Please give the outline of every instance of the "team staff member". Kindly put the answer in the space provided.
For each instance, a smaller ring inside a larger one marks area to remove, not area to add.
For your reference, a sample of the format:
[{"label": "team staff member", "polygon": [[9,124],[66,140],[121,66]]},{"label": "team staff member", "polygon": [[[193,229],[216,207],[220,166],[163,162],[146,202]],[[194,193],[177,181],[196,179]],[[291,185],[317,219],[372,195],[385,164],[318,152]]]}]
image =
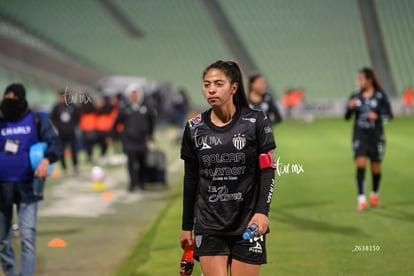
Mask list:
[{"label": "team staff member", "polygon": [[[36,255],[36,235],[37,201],[42,198],[35,195],[33,189],[33,177],[46,178],[49,164],[58,160],[62,154],[63,148],[58,136],[49,120],[34,114],[29,110],[24,86],[20,84],[12,84],[6,88],[0,107],[2,114],[0,121],[0,256],[3,272],[8,276],[20,275],[29,276],[34,274]],[[19,234],[21,241],[20,274],[15,274],[15,264],[14,253],[11,243],[11,229],[13,210],[13,204],[17,204],[18,214]],[[29,157],[30,146],[39,141],[47,142],[48,146],[43,158],[34,172],[31,167]]]},{"label": "team staff member", "polygon": [[148,140],[152,140],[154,129],[154,121],[153,114],[147,106],[143,104],[144,100],[144,93],[139,89],[137,84],[131,84],[126,88],[126,93],[129,101],[126,107],[121,110],[112,127],[112,133],[116,132],[117,127],[121,122],[124,126],[121,136],[123,150],[127,156],[128,170],[130,181],[128,189],[129,192],[133,192],[135,188],[139,187],[143,191],[145,188],[146,159],[148,152]]},{"label": "team staff member", "polygon": [[[227,276],[229,263],[232,275],[258,275],[261,264],[266,263],[265,235],[268,231],[268,213],[274,187],[274,174],[273,151],[276,146],[267,117],[260,111],[250,109],[245,94],[241,72],[238,65],[234,62],[217,61],[206,68],[203,74],[203,94],[212,108],[188,121],[184,133],[181,152],[181,157],[185,162],[184,191],[181,242],[182,247],[187,243],[192,244],[192,233],[194,229],[194,255],[200,262],[204,276]],[[254,223],[258,225],[260,238],[244,241],[241,236],[245,228]]]},{"label": "team staff member", "polygon": [[[80,115],[77,106],[74,104],[70,104],[66,103],[66,95],[70,95],[70,91],[64,90],[59,93],[59,99],[57,104],[53,108],[50,116],[52,122],[57,129],[63,145],[64,147],[69,146],[70,148],[73,168],[75,173],[78,173],[78,163],[77,142],[76,131],[79,124],[80,119]],[[62,155],[61,160],[62,169],[66,172],[67,167],[64,154]]]},{"label": "team staff member", "polygon": [[282,121],[282,118],[279,111],[277,105],[276,107],[275,101],[272,95],[266,92],[266,81],[263,75],[258,74],[250,77],[249,80],[249,89],[248,100],[250,108],[263,111],[268,117],[272,125],[276,125]]},{"label": "team staff member", "polygon": [[358,193],[358,210],[361,211],[365,210],[367,206],[364,187],[364,181],[367,161],[369,158],[371,162],[372,180],[373,183],[370,198],[370,203],[372,207],[377,207],[378,203],[378,193],[381,177],[381,162],[383,159],[385,147],[385,139],[383,127],[383,123],[387,121],[393,117],[390,105],[386,95],[376,79],[372,69],[368,68],[364,68],[359,71],[357,78],[358,85],[360,89],[356,92],[352,94],[348,103],[344,119],[349,120],[355,113],[355,120],[353,132],[353,148],[356,167],[356,178]]}]

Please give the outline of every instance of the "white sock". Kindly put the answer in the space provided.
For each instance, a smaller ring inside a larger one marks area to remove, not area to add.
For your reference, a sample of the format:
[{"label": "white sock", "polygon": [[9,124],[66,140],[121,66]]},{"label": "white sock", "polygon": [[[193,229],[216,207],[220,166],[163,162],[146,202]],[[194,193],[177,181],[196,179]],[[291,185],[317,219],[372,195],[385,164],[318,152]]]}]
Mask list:
[{"label": "white sock", "polygon": [[359,203],[364,202],[366,202],[366,198],[365,195],[359,195],[358,197],[358,201]]},{"label": "white sock", "polygon": [[376,192],[372,191],[371,194],[373,196],[377,196],[378,194]]}]

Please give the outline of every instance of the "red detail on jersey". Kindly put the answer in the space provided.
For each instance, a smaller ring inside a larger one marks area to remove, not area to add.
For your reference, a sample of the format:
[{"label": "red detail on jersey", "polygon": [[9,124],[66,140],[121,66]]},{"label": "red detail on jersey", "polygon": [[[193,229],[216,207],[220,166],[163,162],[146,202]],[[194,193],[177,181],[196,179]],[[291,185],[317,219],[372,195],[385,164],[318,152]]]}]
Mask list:
[{"label": "red detail on jersey", "polygon": [[190,125],[191,127],[200,123],[201,121],[201,114],[198,115],[191,119],[190,119],[189,123],[190,121]]},{"label": "red detail on jersey", "polygon": [[274,159],[273,150],[271,150],[265,154],[260,154],[259,157],[259,165],[260,169],[264,169],[269,168],[276,169],[276,165],[274,161]]}]

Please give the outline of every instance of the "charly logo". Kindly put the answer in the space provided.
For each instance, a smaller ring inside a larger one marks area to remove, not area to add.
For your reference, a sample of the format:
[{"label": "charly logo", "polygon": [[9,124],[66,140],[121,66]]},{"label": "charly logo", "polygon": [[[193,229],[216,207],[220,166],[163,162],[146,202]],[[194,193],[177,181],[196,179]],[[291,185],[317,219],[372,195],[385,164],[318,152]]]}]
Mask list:
[{"label": "charly logo", "polygon": [[206,143],[204,141],[202,144],[202,148],[201,146],[200,151],[203,150],[209,149],[213,148]]},{"label": "charly logo", "polygon": [[261,244],[260,245],[259,241],[264,242],[264,240],[263,236],[259,236],[261,237],[255,237],[255,238],[250,240],[251,243],[255,242],[256,243],[255,246],[253,246],[249,248],[249,252],[257,253],[262,254],[263,252],[263,250]]},{"label": "charly logo", "polygon": [[246,138],[244,134],[236,134],[238,135],[234,135],[233,140],[232,139],[234,145],[236,149],[241,150],[245,147],[246,143]]},{"label": "charly logo", "polygon": [[195,238],[195,243],[197,248],[199,248],[201,246],[202,240],[202,235],[196,235]]}]

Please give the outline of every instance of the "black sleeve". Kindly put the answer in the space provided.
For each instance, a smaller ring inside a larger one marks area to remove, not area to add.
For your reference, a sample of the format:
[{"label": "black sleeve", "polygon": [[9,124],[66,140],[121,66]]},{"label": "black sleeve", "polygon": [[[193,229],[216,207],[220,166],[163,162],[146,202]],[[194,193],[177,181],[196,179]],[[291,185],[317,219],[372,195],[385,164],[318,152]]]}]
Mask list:
[{"label": "black sleeve", "polygon": [[153,136],[154,128],[154,121],[155,115],[153,110],[151,109],[150,108],[147,116],[147,117],[149,129],[148,128],[149,134],[148,132],[149,136]]},{"label": "black sleeve", "polygon": [[197,195],[199,179],[199,165],[195,153],[195,151],[192,140],[190,127],[187,122],[183,135],[181,149],[181,157],[185,162],[184,184],[183,191],[183,205],[182,226],[182,230],[192,230],[194,223],[194,209]]},{"label": "black sleeve", "polygon": [[347,120],[349,120],[352,116],[355,110],[353,107],[352,109],[348,107],[348,103],[352,98],[356,97],[356,93],[353,93],[349,98],[347,102],[346,103],[346,110],[344,115],[344,119]]},{"label": "black sleeve", "polygon": [[63,147],[61,141],[51,121],[45,118],[39,116],[40,129],[39,137],[40,141],[45,142],[49,145],[45,153],[44,157],[49,160],[50,163],[53,163],[57,161],[62,156],[63,152]]},{"label": "black sleeve", "polygon": [[190,128],[188,123],[187,123],[184,130],[181,146],[181,159],[186,160],[192,161],[197,160],[196,157],[195,153],[194,144],[191,137],[191,133]]},{"label": "black sleeve", "polygon": [[385,93],[382,93],[383,95],[380,108],[380,119],[383,121],[385,121],[393,119],[393,115],[390,103]]},{"label": "black sleeve", "polygon": [[183,202],[182,225],[182,230],[186,230],[190,231],[193,230],[194,222],[194,216],[195,216],[194,212],[197,195],[199,178],[199,168],[196,162],[189,161],[185,161],[185,169],[183,191]]},{"label": "black sleeve", "polygon": [[273,131],[268,118],[263,112],[259,112],[257,118],[256,130],[257,132],[258,152],[259,154],[264,153],[266,153],[271,150],[276,148],[276,145],[273,134]]},{"label": "black sleeve", "polygon": [[273,97],[271,97],[269,103],[269,114],[273,114],[271,123],[273,124],[277,124],[282,122],[282,117],[277,106],[275,101]]},{"label": "black sleeve", "polygon": [[[261,213],[267,215],[269,211],[274,189],[275,181],[274,168],[266,168],[260,170],[260,181],[259,196],[255,211],[257,213]],[[262,112],[260,112],[258,117],[257,132],[259,147],[259,154],[267,153],[272,150],[276,148],[276,144],[274,140],[272,129],[269,124],[268,118],[264,116]]]},{"label": "black sleeve", "polygon": [[255,213],[259,213],[263,214],[267,216],[269,212],[271,201],[273,195],[275,183],[275,173],[274,169],[270,168],[268,168],[260,170],[260,184],[259,199],[255,209]]},{"label": "black sleeve", "polygon": [[56,124],[60,121],[58,109],[60,107],[57,105],[56,104],[53,108],[51,113],[50,114],[50,118],[53,123]]}]

